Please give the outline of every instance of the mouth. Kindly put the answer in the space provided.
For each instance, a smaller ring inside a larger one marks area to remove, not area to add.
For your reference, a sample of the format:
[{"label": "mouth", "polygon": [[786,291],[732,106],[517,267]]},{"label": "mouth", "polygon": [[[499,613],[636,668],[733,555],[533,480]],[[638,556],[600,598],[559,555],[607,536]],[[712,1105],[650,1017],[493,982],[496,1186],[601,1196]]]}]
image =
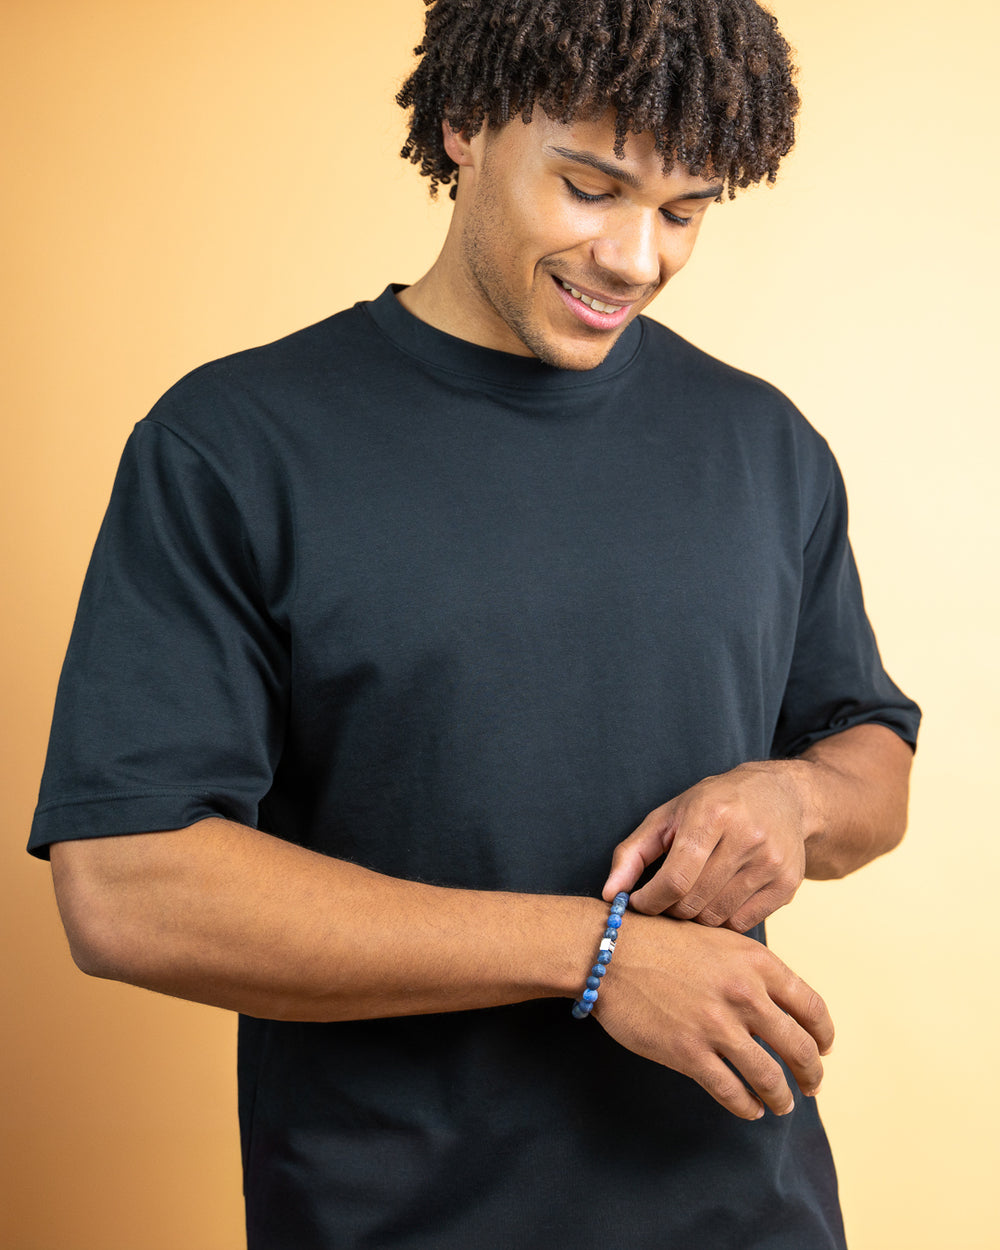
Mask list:
[{"label": "mouth", "polygon": [[591,328],[603,330],[615,329],[625,321],[632,307],[632,303],[612,302],[582,291],[563,280],[552,276],[558,292],[564,303],[577,318]]}]

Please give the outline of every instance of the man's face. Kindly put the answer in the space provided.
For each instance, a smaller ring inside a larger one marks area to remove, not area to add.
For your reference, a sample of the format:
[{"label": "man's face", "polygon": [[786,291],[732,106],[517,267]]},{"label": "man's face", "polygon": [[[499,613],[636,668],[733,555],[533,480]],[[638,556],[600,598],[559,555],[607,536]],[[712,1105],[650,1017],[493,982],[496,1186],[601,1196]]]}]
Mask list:
[{"label": "man's face", "polygon": [[530,125],[516,119],[498,131],[485,129],[471,140],[448,136],[461,160],[455,223],[460,242],[459,271],[453,287],[460,336],[491,348],[539,358],[557,367],[584,370],[599,365],[624,329],[688,261],[707,207],[721,191],[719,184],[692,176],[678,165],[666,176],[651,135],[629,137],[623,161],[614,156],[614,118],[560,125],[537,109]]}]

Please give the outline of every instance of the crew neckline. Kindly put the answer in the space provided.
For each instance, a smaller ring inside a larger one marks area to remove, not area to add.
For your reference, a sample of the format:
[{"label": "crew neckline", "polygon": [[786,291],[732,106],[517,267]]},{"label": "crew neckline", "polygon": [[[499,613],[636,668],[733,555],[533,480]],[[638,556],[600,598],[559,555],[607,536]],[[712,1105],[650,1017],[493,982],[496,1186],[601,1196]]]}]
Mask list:
[{"label": "crew neckline", "polygon": [[374,300],[359,304],[396,348],[438,370],[476,379],[479,383],[509,389],[550,392],[588,387],[607,381],[627,368],[637,354],[643,338],[642,318],[637,318],[625,330],[602,362],[591,370],[566,370],[549,365],[534,357],[523,356],[484,347],[444,332],[422,321],[404,307],[397,297],[407,284],[391,284]]}]

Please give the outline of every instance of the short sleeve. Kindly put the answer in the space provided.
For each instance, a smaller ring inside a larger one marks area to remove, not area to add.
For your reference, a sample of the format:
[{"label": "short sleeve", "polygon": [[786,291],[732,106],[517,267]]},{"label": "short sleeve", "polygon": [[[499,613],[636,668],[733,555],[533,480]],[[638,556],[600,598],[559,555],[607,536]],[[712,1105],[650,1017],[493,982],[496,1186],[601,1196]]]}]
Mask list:
[{"label": "short sleeve", "polygon": [[149,418],[137,426],[125,450],[85,582],[59,686],[48,753],[28,850],[43,857],[54,841],[185,827],[206,816],[220,816],[254,825],[281,749],[287,694],[288,649],[285,634],[268,613],[246,531],[234,499],[204,458],[180,436]]},{"label": "short sleeve", "polygon": [[774,758],[795,756],[820,739],[864,723],[877,723],[887,726],[914,747],[920,719],[919,707],[894,684],[883,668],[877,643],[865,611],[862,590],[848,536],[847,498],[842,478],[831,455],[826,495],[804,550],[803,579],[795,647],[772,750]]}]

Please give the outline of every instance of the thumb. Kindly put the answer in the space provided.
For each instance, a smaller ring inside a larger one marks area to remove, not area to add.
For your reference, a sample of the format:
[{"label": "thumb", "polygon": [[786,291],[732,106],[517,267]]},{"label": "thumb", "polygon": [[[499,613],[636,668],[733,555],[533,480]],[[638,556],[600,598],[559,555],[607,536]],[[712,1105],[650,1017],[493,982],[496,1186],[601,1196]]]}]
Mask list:
[{"label": "thumb", "polygon": [[611,870],[602,891],[602,899],[610,903],[620,891],[630,891],[645,869],[645,860],[636,846],[626,841],[618,845],[613,853]]}]

